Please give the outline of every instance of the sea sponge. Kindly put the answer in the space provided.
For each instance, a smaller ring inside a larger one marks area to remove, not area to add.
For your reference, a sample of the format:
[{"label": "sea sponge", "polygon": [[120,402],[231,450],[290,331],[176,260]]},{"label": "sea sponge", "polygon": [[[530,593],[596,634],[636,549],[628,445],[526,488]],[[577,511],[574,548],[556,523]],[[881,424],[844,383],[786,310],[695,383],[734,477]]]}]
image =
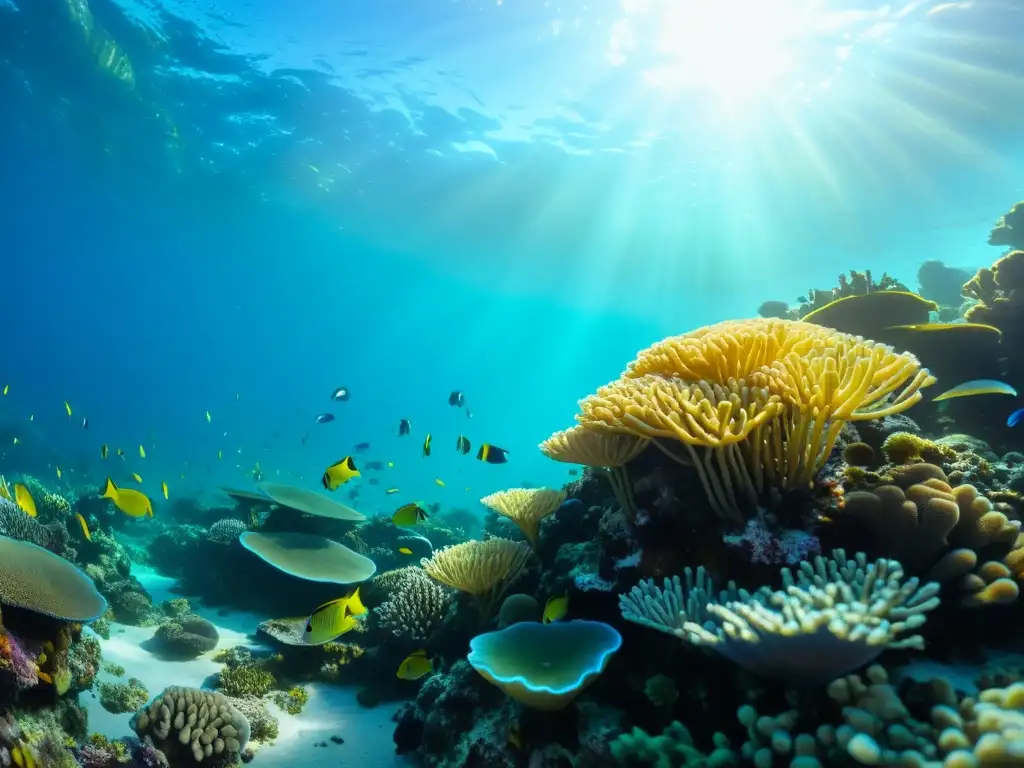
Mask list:
[{"label": "sea sponge", "polygon": [[136,711],[145,705],[149,699],[149,693],[139,679],[131,678],[127,682],[99,683],[99,698],[101,706],[106,710],[114,714],[119,714]]},{"label": "sea sponge", "polygon": [[12,605],[66,621],[91,622],[107,611],[107,601],[97,590],[93,581],[82,571],[66,560],[35,544],[0,536],[0,603]]},{"label": "sea sponge", "polygon": [[775,319],[755,319],[720,323],[664,340],[639,353],[620,378],[581,401],[577,419],[583,429],[614,435],[630,435],[651,440],[665,454],[697,471],[713,510],[738,524],[745,522],[740,505],[755,506],[766,487],[799,488],[808,486],[827,460],[845,422],[878,418],[904,411],[921,399],[921,389],[934,383],[934,377],[910,354],[896,354],[891,348],[810,323]]},{"label": "sea sponge", "polygon": [[510,519],[518,526],[533,547],[536,548],[541,520],[555,512],[566,499],[565,492],[542,488],[534,489],[516,488],[497,492],[481,499],[481,504]]},{"label": "sea sponge", "polygon": [[373,561],[336,542],[317,535],[301,533],[281,532],[268,533],[248,531],[240,535],[239,540],[244,547],[274,567],[288,574],[304,580],[342,584],[350,584],[365,581],[374,575],[376,567]]},{"label": "sea sponge", "polygon": [[165,753],[173,764],[187,764],[175,760],[186,760],[189,755],[198,763],[223,766],[233,765],[250,737],[250,726],[246,719],[225,696],[215,692],[179,687],[169,687],[145,708],[140,709],[132,719],[131,727],[140,738],[149,737],[159,749]]},{"label": "sea sponge", "polygon": [[614,628],[602,622],[576,620],[545,624],[534,622],[522,622],[498,631],[478,635],[470,641],[469,663],[486,679],[520,702],[533,708],[548,711],[564,708],[603,672],[614,653],[621,647],[622,638]]},{"label": "sea sponge", "polygon": [[855,442],[847,445],[843,451],[843,460],[850,465],[863,467],[873,465],[876,461],[876,457],[874,449],[868,444],[861,442]]},{"label": "sea sponge", "polygon": [[887,437],[883,443],[882,450],[889,462],[899,465],[903,465],[924,462],[935,464],[956,459],[956,452],[951,448],[908,432],[894,432]]},{"label": "sea sponge", "polygon": [[542,616],[541,608],[536,598],[528,594],[517,593],[510,595],[503,600],[498,617],[498,627],[503,628],[524,621],[539,621]]},{"label": "sea sponge", "polygon": [[501,598],[508,586],[522,573],[532,553],[530,546],[525,543],[499,538],[494,538],[483,541],[471,540],[436,550],[431,558],[421,560],[421,566],[432,579],[474,596],[483,615],[489,615],[494,603]]},{"label": "sea sponge", "polygon": [[215,626],[208,620],[192,613],[161,623],[146,646],[158,656],[166,659],[181,660],[193,659],[215,648],[219,639],[219,635]]},{"label": "sea sponge", "polygon": [[418,641],[426,641],[442,624],[450,606],[453,594],[450,589],[430,579],[422,569],[416,568],[401,569],[403,580],[391,590],[387,599],[373,609],[378,626],[396,636]]},{"label": "sea sponge", "polygon": [[848,560],[842,550],[835,550],[829,560],[817,556],[812,564],[804,561],[795,575],[787,568],[782,569],[783,590],[773,591],[766,586],[752,594],[740,593],[739,599],[717,602],[712,599],[713,584],[699,572],[696,584],[688,572],[685,591],[678,577],[665,580],[663,588],[648,579],[620,597],[620,610],[625,619],[713,649],[741,666],[762,676],[812,684],[827,681],[873,660],[887,648],[924,647],[920,635],[906,635],[922,626],[928,613],[939,605],[937,582],[921,586],[916,578],[906,579],[898,562],[882,559],[870,564],[862,553]]}]

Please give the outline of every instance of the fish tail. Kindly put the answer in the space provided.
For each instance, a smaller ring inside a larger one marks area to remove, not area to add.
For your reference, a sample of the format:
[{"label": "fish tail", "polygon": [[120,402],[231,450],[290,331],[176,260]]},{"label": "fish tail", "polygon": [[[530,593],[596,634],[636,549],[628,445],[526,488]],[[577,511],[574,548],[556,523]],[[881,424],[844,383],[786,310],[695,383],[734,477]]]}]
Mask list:
[{"label": "fish tail", "polygon": [[108,476],[101,496],[103,498],[113,499],[116,498],[118,488]]}]

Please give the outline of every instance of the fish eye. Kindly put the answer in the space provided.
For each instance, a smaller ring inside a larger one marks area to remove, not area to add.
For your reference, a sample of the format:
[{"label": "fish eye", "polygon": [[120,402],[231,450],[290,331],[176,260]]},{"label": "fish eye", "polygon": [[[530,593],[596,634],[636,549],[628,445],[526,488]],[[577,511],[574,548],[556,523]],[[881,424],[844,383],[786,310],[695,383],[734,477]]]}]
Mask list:
[{"label": "fish eye", "polygon": [[306,628],[306,632],[312,632],[312,628],[313,630],[311,623],[307,623]]}]

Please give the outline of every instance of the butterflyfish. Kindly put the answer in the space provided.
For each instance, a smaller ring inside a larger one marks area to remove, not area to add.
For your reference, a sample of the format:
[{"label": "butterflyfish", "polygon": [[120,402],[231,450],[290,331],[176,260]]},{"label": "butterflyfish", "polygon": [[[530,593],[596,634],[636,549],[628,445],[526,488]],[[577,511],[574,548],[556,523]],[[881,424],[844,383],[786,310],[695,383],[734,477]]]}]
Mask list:
[{"label": "butterflyfish", "polygon": [[399,547],[397,551],[401,554],[409,556],[413,554],[413,552],[410,548],[406,547]]},{"label": "butterflyfish", "polygon": [[426,520],[428,516],[425,510],[418,503],[410,503],[399,508],[392,516],[392,521],[396,526],[403,527],[411,527]]},{"label": "butterflyfish", "polygon": [[335,401],[345,401],[349,400],[350,395],[349,390],[345,387],[338,387],[332,392],[330,400]]},{"label": "butterflyfish", "polygon": [[469,453],[471,449],[471,443],[465,436],[460,434],[457,439],[457,451],[463,455],[465,455]]},{"label": "butterflyfish", "polygon": [[399,679],[413,681],[417,680],[431,673],[433,670],[432,664],[424,649],[420,649],[410,654],[399,665],[396,675]]},{"label": "butterflyfish", "polygon": [[101,497],[111,500],[117,508],[132,518],[153,517],[153,513],[151,501],[144,493],[133,489],[122,489],[115,485],[112,480],[108,477]]},{"label": "butterflyfish", "polygon": [[37,514],[35,503],[27,487],[19,482],[14,485],[15,502],[23,511],[31,517],[35,518]]},{"label": "butterflyfish", "polygon": [[335,420],[334,414],[329,413],[323,413],[315,416],[315,422],[319,424],[329,423]]},{"label": "butterflyfish", "polygon": [[101,458],[105,460],[108,456],[109,449],[107,444],[102,444],[100,450]]},{"label": "butterflyfish", "polygon": [[547,600],[543,613],[543,623],[549,623],[563,619],[567,614],[568,610],[569,600],[567,596],[552,597]]},{"label": "butterflyfish", "polygon": [[76,513],[75,517],[79,523],[82,530],[83,535],[87,541],[91,541],[91,533],[84,517],[80,513]]},{"label": "butterflyfish", "polygon": [[1013,427],[1020,423],[1024,418],[1024,407],[1015,411],[1008,417],[1007,422],[1007,427]]},{"label": "butterflyfish", "polygon": [[425,438],[422,449],[423,457],[430,457],[430,452],[431,440],[432,438],[430,433],[428,433]]},{"label": "butterflyfish", "polygon": [[309,645],[322,645],[355,628],[358,624],[357,616],[366,613],[366,608],[361,602],[358,589],[350,596],[336,599],[323,604],[315,609],[307,619],[302,638],[303,643]]},{"label": "butterflyfish", "polygon": [[137,473],[133,472],[131,476],[135,481],[136,482],[140,484],[143,483],[143,478]]},{"label": "butterflyfish", "polygon": [[439,478],[435,478],[435,484],[440,487],[445,487],[445,485],[444,481]]},{"label": "butterflyfish", "polygon": [[959,397],[992,394],[999,394],[1016,396],[1017,392],[1012,386],[997,380],[979,379],[962,383],[944,392],[933,398],[933,402],[938,402]]},{"label": "butterflyfish", "polygon": [[353,478],[361,476],[360,472],[355,465],[354,459],[350,456],[346,456],[327,468],[322,475],[321,481],[324,488],[329,491],[333,491]]},{"label": "butterflyfish", "polygon": [[68,401],[65,401],[64,404],[67,414],[69,418],[72,416],[72,409]]},{"label": "butterflyfish", "polygon": [[507,450],[485,443],[478,449],[477,459],[487,463],[496,464],[507,463]]},{"label": "butterflyfish", "polygon": [[396,487],[391,487],[393,488],[388,488],[385,492],[387,495],[391,495],[399,492],[400,489]]},{"label": "butterflyfish", "polygon": [[410,420],[406,419],[400,419],[398,431],[399,436],[405,436],[410,434],[411,430],[411,424]]},{"label": "butterflyfish", "polygon": [[161,486],[162,492],[165,499],[169,499],[169,490],[168,485],[166,481],[162,481]]},{"label": "butterflyfish", "polygon": [[146,458],[146,453],[143,445],[139,444],[139,452],[140,458]]}]

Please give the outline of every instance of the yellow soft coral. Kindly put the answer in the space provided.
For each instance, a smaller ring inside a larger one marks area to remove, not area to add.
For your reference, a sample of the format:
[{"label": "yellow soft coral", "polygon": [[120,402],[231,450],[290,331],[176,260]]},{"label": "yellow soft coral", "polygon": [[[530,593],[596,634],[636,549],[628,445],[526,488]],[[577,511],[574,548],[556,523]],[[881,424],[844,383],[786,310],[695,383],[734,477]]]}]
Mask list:
[{"label": "yellow soft coral", "polygon": [[901,412],[921,400],[921,389],[936,381],[912,354],[897,354],[889,347],[810,323],[763,318],[720,323],[664,340],[639,353],[621,377],[582,401],[577,419],[583,429],[609,435],[625,435],[648,440],[672,458],[696,469],[713,508],[720,514],[742,523],[741,503],[754,506],[767,485],[789,488],[806,487],[825,463],[845,422],[872,419]]},{"label": "yellow soft coral", "polygon": [[541,520],[554,513],[565,500],[566,496],[565,492],[542,488],[538,489],[515,488],[497,492],[481,499],[481,504],[510,519],[518,526],[534,548],[536,548]]},{"label": "yellow soft coral", "polygon": [[902,465],[921,462],[936,463],[955,460],[956,452],[951,448],[908,432],[894,432],[887,437],[882,446],[882,450],[890,463]]},{"label": "yellow soft coral", "polygon": [[487,615],[496,600],[500,599],[508,585],[520,575],[531,555],[531,548],[527,544],[499,538],[493,538],[485,541],[473,540],[437,549],[430,558],[421,560],[421,564],[428,576],[442,583],[472,595],[477,601],[482,613]]}]

